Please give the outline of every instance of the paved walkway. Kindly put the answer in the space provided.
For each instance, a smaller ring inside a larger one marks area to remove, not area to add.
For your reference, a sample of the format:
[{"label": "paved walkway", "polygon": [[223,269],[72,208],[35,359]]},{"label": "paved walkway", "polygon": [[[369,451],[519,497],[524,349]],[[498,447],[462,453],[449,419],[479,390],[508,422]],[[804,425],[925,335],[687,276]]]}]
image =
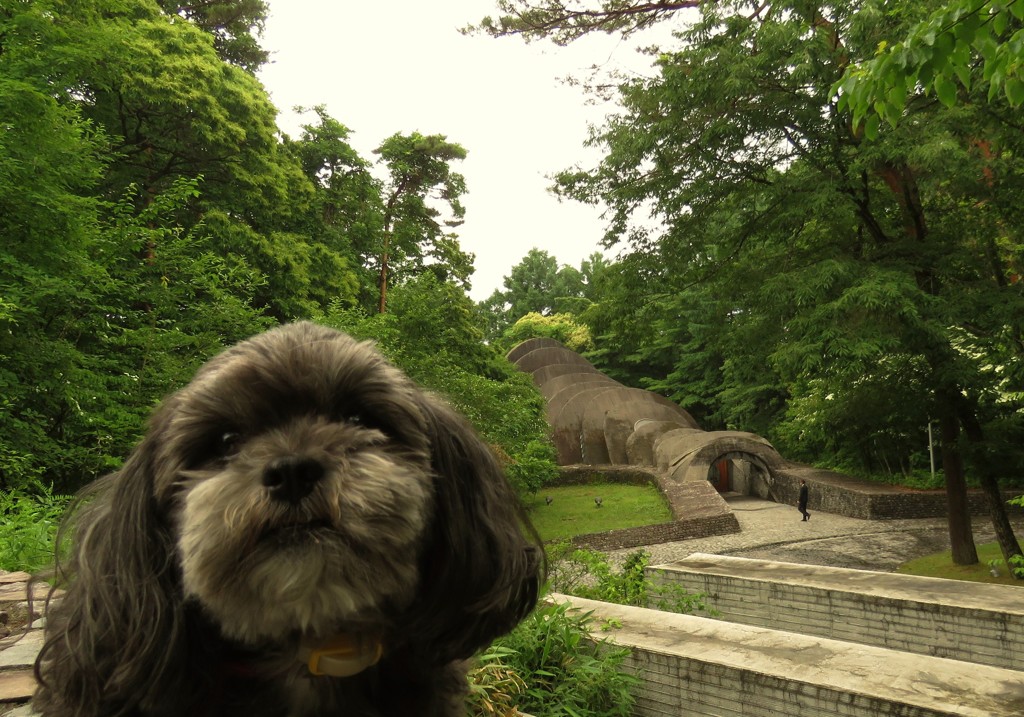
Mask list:
[{"label": "paved walkway", "polygon": [[[681,559],[692,553],[711,553],[816,565],[884,571],[893,571],[907,560],[950,549],[946,518],[891,520],[865,520],[815,511],[809,521],[803,522],[796,508],[747,496],[733,495],[726,498],[742,529],[740,533],[654,545],[645,548],[651,555],[651,564],[661,564]],[[994,532],[987,516],[973,516],[972,523],[976,543],[994,541]],[[1013,522],[1018,537],[1024,535],[1024,517],[1014,517]],[[612,555],[626,555],[634,550],[621,550]]]}]

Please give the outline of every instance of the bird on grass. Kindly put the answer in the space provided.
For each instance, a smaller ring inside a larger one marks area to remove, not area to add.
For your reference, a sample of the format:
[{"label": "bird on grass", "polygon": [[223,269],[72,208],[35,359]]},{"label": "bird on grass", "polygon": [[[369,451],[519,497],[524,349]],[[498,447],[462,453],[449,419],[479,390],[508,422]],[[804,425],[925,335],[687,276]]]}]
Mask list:
[{"label": "bird on grass", "polygon": [[594,499],[595,503],[598,508],[602,507],[603,501],[604,500],[600,497],[595,497]]},{"label": "bird on grass", "polygon": [[549,496],[548,495],[545,499],[546,505],[550,505],[553,501],[553,498]]}]

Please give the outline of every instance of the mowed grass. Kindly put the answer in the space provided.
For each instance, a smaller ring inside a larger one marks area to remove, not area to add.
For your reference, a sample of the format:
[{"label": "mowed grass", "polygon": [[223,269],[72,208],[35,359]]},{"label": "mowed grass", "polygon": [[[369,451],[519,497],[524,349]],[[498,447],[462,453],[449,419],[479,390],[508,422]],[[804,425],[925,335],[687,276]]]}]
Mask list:
[{"label": "mowed grass", "polygon": [[953,564],[951,551],[934,554],[910,561],[900,566],[897,572],[904,574],[979,582],[1010,585],[1024,588],[1024,581],[1011,576],[1005,563],[998,564],[999,578],[991,575],[989,561],[995,559],[1002,560],[1002,554],[997,542],[977,545],[979,563],[965,566]]},{"label": "mowed grass", "polygon": [[[642,486],[605,483],[573,486],[543,488],[526,505],[530,518],[544,541],[568,539],[578,535],[668,522],[672,520],[671,511],[658,490],[652,486]],[[594,498],[601,498],[601,507],[597,506]]]}]

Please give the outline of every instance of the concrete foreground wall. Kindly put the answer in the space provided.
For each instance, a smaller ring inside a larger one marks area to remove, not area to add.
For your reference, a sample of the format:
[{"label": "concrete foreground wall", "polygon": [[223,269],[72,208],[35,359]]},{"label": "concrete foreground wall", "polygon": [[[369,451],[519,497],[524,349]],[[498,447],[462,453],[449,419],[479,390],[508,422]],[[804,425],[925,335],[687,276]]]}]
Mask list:
[{"label": "concrete foreground wall", "polygon": [[1012,586],[993,585],[875,572],[694,553],[682,561],[650,568],[648,574],[655,583],[676,583],[692,593],[704,593],[720,620],[883,647],[891,649],[1024,671],[1024,589]]},{"label": "concrete foreground wall", "polygon": [[726,622],[688,615],[679,615],[558,595],[550,599],[568,602],[583,611],[592,611],[597,624],[612,628],[596,632],[594,637],[630,648],[633,654],[626,665],[640,680],[633,717],[876,717],[883,715],[906,717],[1007,717],[1024,715],[1024,675],[1017,671],[895,651],[883,648]]}]

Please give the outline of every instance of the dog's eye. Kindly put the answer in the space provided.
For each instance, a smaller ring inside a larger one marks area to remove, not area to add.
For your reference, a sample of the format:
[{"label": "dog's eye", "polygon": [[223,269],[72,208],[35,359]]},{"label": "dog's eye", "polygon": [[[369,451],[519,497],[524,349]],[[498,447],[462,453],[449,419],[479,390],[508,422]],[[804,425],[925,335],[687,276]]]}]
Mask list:
[{"label": "dog's eye", "polygon": [[346,412],[340,416],[340,421],[352,425],[370,429],[374,429],[385,433],[389,433],[385,426],[385,424],[374,415],[359,411]]},{"label": "dog's eye", "polygon": [[228,431],[221,435],[218,445],[218,451],[221,456],[228,457],[235,455],[240,449],[242,438],[240,433]]}]

